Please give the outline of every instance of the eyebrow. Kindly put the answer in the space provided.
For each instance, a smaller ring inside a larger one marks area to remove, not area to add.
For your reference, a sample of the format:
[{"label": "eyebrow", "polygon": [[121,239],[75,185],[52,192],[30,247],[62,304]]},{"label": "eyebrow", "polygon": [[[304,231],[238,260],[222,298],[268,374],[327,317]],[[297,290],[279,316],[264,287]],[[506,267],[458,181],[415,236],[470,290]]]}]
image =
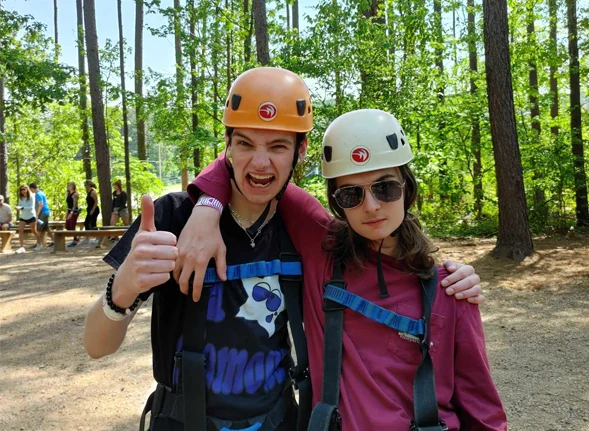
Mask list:
[{"label": "eyebrow", "polygon": [[[385,174],[371,182],[363,184],[363,185],[372,184],[372,183],[382,181],[390,178],[397,179],[398,179],[398,176],[394,173],[387,173],[389,174]],[[357,184],[345,183],[340,185],[337,187],[345,187],[349,186],[360,185],[361,184]]]},{"label": "eyebrow", "polygon": [[[293,145],[295,144],[290,140],[286,138],[278,138],[269,142],[269,144],[283,143]],[[232,136],[237,136],[245,139],[251,142],[253,140],[245,134],[241,132],[237,131],[235,131]]]}]

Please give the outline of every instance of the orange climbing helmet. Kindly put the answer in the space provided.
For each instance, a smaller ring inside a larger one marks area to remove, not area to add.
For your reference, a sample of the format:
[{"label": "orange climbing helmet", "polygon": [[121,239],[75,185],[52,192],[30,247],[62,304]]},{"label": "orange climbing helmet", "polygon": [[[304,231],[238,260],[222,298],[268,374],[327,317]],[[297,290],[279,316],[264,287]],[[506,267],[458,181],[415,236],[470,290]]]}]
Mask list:
[{"label": "orange climbing helmet", "polygon": [[280,130],[304,133],[310,131],[313,127],[313,110],[308,87],[300,77],[289,70],[272,67],[262,67],[249,70],[241,74],[233,83],[226,101],[223,117],[223,123],[226,127]]}]

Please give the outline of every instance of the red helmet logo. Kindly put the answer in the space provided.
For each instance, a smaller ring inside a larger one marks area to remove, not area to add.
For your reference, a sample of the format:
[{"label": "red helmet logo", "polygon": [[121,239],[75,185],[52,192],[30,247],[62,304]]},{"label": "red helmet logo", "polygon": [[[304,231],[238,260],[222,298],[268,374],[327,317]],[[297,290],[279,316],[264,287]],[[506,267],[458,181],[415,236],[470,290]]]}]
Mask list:
[{"label": "red helmet logo", "polygon": [[362,165],[366,163],[367,163],[370,158],[370,152],[366,147],[360,146],[355,148],[354,148],[351,153],[351,160],[356,164]]},{"label": "red helmet logo", "polygon": [[269,102],[264,102],[259,106],[258,110],[258,114],[260,118],[264,121],[271,121],[275,119],[277,115],[277,109],[275,105],[273,103]]}]

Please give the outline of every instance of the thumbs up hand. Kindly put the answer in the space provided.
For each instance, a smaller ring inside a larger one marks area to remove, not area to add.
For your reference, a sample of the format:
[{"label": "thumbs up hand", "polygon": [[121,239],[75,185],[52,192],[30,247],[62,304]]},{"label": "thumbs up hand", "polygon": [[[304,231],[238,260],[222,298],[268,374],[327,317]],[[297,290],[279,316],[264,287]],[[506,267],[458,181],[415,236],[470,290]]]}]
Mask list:
[{"label": "thumbs up hand", "polygon": [[113,301],[118,307],[127,308],[132,305],[138,295],[149,290],[154,287],[164,283],[170,279],[170,272],[174,270],[178,252],[176,245],[176,236],[170,232],[164,231],[157,231],[154,218],[155,209],[151,196],[145,194],[142,198],[140,226],[133,240],[129,254],[118,270],[113,283]]}]

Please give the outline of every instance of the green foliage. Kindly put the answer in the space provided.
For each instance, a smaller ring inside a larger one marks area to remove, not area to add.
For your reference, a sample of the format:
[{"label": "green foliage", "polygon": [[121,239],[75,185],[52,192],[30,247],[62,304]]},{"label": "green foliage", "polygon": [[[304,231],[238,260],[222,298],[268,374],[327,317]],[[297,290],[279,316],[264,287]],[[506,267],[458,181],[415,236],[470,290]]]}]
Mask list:
[{"label": "green foliage", "polygon": [[[357,108],[380,108],[393,113],[402,123],[415,154],[413,168],[419,182],[421,196],[414,209],[432,236],[458,235],[493,236],[498,228],[495,169],[487,103],[482,36],[482,14],[480,2],[475,2],[476,37],[471,41],[467,35],[466,8],[462,2],[443,2],[441,28],[431,3],[424,0],[378,0],[374,16],[370,14],[371,0],[317,0],[308,14],[301,10],[305,28],[299,32],[286,28],[285,7],[293,1],[267,1],[272,65],[296,71],[309,83],[313,97],[315,128],[310,132],[307,158],[294,174],[294,181],[308,190],[325,205],[325,185],[320,173],[322,135],[330,122],[340,114]],[[250,13],[244,13],[242,0],[214,1],[196,0],[193,11],[186,0],[178,11],[155,0],[145,2],[147,13],[165,17],[163,26],[149,29],[154,36],[174,39],[174,16],[180,16],[180,38],[184,55],[176,77],[145,71],[147,93],[145,105],[149,162],[136,161],[135,97],[128,93],[133,200],[145,192],[163,193],[163,184],[178,184],[182,168],[195,175],[223,149],[222,111],[228,86],[242,71],[256,66],[255,36],[251,40],[247,59],[248,39],[251,28]],[[550,41],[547,5],[535,0],[509,1],[510,47],[518,138],[521,150],[526,194],[532,229],[535,233],[568,229],[575,222],[575,201],[568,112],[568,64],[565,3],[559,1],[557,43]],[[68,93],[68,70],[54,63],[43,29],[30,17],[9,16],[0,27],[0,40],[10,34],[9,50],[0,50],[0,74],[12,73],[5,79],[10,90],[8,133],[11,191],[15,191],[16,179],[41,182],[58,212],[63,209],[63,196],[66,180],[83,180],[80,146],[79,114],[73,104],[53,105],[47,100],[76,98]],[[109,41],[100,49],[106,117],[114,178],[124,179],[124,158],[118,72],[118,47]],[[578,4],[581,89],[589,98],[589,12],[586,5]],[[551,118],[552,96],[549,91],[549,66],[557,67],[559,116]],[[475,120],[480,127],[481,174],[476,175],[472,135]],[[532,130],[530,95],[538,97],[540,134]],[[469,42],[474,42],[478,52],[478,71],[469,70]],[[532,62],[537,64],[539,91],[530,88],[529,73]],[[479,215],[474,194],[475,180],[483,184],[482,207]],[[589,128],[589,117],[586,104],[582,107],[585,134]],[[531,18],[535,21],[535,34],[528,35],[526,29]],[[193,81],[190,70],[190,53],[197,65]],[[189,27],[190,17],[195,20],[195,35],[191,35]],[[200,166],[194,166],[193,156],[196,149],[200,158]],[[551,134],[551,127],[558,127],[559,135]],[[471,77],[477,89],[471,93]],[[193,114],[198,121],[193,127]],[[191,92],[195,93],[194,107]]]}]

